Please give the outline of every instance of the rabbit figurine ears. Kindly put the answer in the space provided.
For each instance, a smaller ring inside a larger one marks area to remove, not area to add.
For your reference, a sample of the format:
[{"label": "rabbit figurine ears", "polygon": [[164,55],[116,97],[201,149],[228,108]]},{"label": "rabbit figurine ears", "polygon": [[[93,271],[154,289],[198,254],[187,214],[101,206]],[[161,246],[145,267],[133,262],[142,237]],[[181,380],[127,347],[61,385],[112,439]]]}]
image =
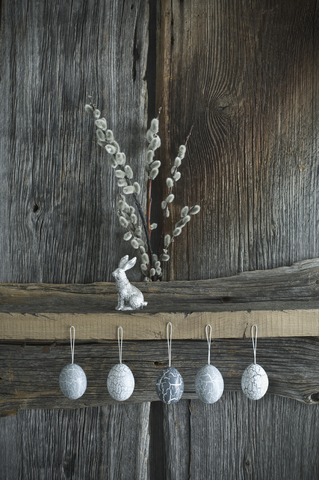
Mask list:
[{"label": "rabbit figurine ears", "polygon": [[128,262],[129,257],[130,256],[126,255],[120,260],[118,267],[119,268],[124,270],[125,271],[126,271],[132,268],[136,263],[137,258],[135,257],[134,257],[129,261]]}]

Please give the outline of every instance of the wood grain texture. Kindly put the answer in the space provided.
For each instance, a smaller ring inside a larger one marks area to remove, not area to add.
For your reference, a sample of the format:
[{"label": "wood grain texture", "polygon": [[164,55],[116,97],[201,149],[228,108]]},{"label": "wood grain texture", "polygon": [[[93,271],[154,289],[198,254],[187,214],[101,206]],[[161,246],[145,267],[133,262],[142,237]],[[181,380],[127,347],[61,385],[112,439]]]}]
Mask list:
[{"label": "wood grain texture", "polygon": [[[172,455],[163,459],[162,471],[152,471],[151,480],[162,480],[167,478],[187,478],[191,480],[225,478],[240,480],[252,479],[257,480],[273,479],[312,480],[318,477],[319,472],[318,447],[318,436],[314,427],[319,421],[319,408],[308,408],[289,399],[267,395],[258,402],[248,400],[241,392],[226,392],[218,403],[207,405],[198,400],[182,401],[172,408],[168,409],[163,408],[158,423],[166,424],[172,416],[175,420],[175,432],[174,441],[178,442],[179,435],[186,426],[187,432],[185,436],[190,443],[190,452],[186,449],[179,458],[180,462]],[[163,429],[163,443],[167,449],[176,449],[172,445],[171,430]],[[171,471],[177,476],[172,477]],[[183,425],[179,425],[182,418]]]},{"label": "wood grain texture", "polygon": [[[0,360],[0,412],[6,412],[14,410],[37,408],[78,408],[118,403],[109,396],[106,386],[107,375],[113,365],[119,363],[118,348],[117,342],[108,342],[104,344],[77,344],[75,351],[75,362],[81,366],[86,373],[88,384],[86,392],[80,399],[73,401],[64,397],[60,391],[58,382],[60,372],[65,365],[71,362],[70,346],[58,344],[43,345],[1,345]],[[264,367],[268,374],[270,383],[268,393],[289,397],[308,404],[319,403],[319,369],[317,360],[318,348],[318,339],[286,338],[288,339],[259,339],[258,343],[257,362]],[[123,362],[131,368],[135,378],[135,390],[127,403],[149,402],[158,400],[155,390],[156,379],[164,367],[168,364],[167,341],[151,341],[137,342],[125,341],[123,348]],[[237,340],[214,340],[211,355],[211,363],[220,370],[224,378],[226,391],[241,391],[241,377],[246,367],[253,362],[253,355],[251,339]],[[207,363],[207,341],[175,341],[173,343],[172,358],[172,365],[178,369],[183,377],[185,386],[183,398],[188,399],[196,398],[194,383],[197,371]]]},{"label": "wood grain texture", "polygon": [[[166,282],[134,283],[143,293],[149,304],[144,308],[143,313],[152,315],[161,312],[215,312],[249,310],[292,309],[302,308],[306,309],[319,308],[319,259],[312,259],[295,263],[294,265],[265,271],[245,272],[235,276],[218,279],[190,282],[186,281]],[[115,283],[96,283],[89,285],[12,284],[0,284],[0,313],[80,313],[84,314],[101,313],[116,313],[119,317],[124,312],[116,312],[117,296]],[[135,315],[141,312],[125,312],[124,315]]]},{"label": "wood grain texture", "polygon": [[1,168],[1,234],[0,253],[1,257],[0,276],[3,282],[40,282],[63,283],[109,281],[120,257],[129,248],[121,240],[123,233],[118,223],[115,207],[119,191],[105,152],[96,144],[94,122],[83,110],[90,94],[106,115],[109,127],[113,130],[135,173],[135,179],[144,185],[144,170],[143,165],[147,106],[145,74],[147,55],[148,4],[143,1],[129,2],[77,1],[66,4],[62,1],[52,2],[25,1],[2,1],[1,30],[1,144],[0,148]]},{"label": "wood grain texture", "polygon": [[179,207],[200,203],[202,207],[201,215],[188,224],[187,231],[175,243],[166,274],[169,280],[192,280],[228,276],[242,271],[273,268],[290,264],[295,261],[318,256],[318,192],[319,84],[319,59],[317,53],[319,42],[319,15],[316,1],[293,0],[277,3],[271,0],[259,2],[243,1],[192,1],[174,2],[162,0],[158,28],[157,103],[163,105],[160,133],[163,139],[162,158],[174,160],[179,145],[185,141],[192,124],[194,128],[188,144],[188,152],[181,168],[182,176],[176,187],[176,204],[171,217],[172,224],[179,218]]},{"label": "wood grain texture", "polygon": [[37,410],[21,412],[15,417],[1,419],[0,440],[1,480],[17,479],[30,480],[68,480],[132,478],[147,480],[148,476],[148,421],[150,405],[146,403],[138,405],[112,406],[88,409],[68,410]]}]

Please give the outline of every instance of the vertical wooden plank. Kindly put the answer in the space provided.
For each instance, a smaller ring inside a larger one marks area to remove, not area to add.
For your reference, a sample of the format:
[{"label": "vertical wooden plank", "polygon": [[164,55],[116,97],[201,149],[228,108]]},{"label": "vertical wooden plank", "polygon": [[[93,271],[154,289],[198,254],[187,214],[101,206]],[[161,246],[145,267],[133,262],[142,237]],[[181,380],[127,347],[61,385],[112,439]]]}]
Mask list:
[{"label": "vertical wooden plank", "polygon": [[150,403],[146,403],[135,406],[131,405],[114,405],[109,407],[69,410],[30,410],[21,412],[15,417],[9,417],[1,419],[2,427],[0,431],[0,455],[2,471],[1,477],[5,480],[15,480],[19,478],[26,480],[42,480],[93,479],[114,480],[126,478],[137,478],[143,480],[148,479],[148,458],[149,444],[148,423]]},{"label": "vertical wooden plank", "polygon": [[[147,95],[145,75],[147,58],[148,4],[142,1],[130,2],[104,2],[100,0],[66,2],[6,1],[2,3],[1,30],[1,99],[0,120],[2,140],[0,148],[1,168],[1,219],[0,254],[2,259],[0,275],[2,282],[44,282],[79,283],[111,279],[111,273],[123,252],[132,254],[133,250],[122,238],[123,232],[119,227],[116,215],[116,203],[119,190],[115,182],[114,173],[108,164],[107,155],[96,143],[93,121],[83,110],[89,93],[106,115],[110,128],[114,131],[136,174],[136,180],[144,185],[144,170],[143,165],[147,108]],[[132,276],[141,277],[133,272]]]},{"label": "vertical wooden plank", "polygon": [[290,399],[268,395],[257,402],[250,401],[242,393],[228,392],[223,395],[220,401],[212,405],[206,405],[199,401],[191,401],[190,412],[191,446],[189,478],[203,478],[211,480],[217,477],[226,478],[235,478],[239,480],[254,479],[259,480],[267,478],[288,478],[294,480],[311,480],[318,477],[319,470],[318,449],[318,436],[314,427],[319,422],[319,413],[318,408],[309,408]]},{"label": "vertical wooden plank", "polygon": [[0,460],[1,470],[0,477],[4,480],[19,479],[20,457],[20,451],[19,446],[20,442],[16,416],[7,416],[9,417],[0,418]]},{"label": "vertical wooden plank", "polygon": [[102,435],[103,447],[103,462],[100,468],[100,479],[115,479],[138,478],[142,480],[147,480],[148,476],[148,464],[149,440],[148,423],[149,419],[150,403],[144,403],[137,405],[115,405],[108,407],[103,407],[103,431]]},{"label": "vertical wooden plank", "polygon": [[277,3],[271,0],[259,2],[219,1],[195,1],[173,2],[162,0],[161,5],[157,74],[157,102],[164,107],[162,117],[163,159],[174,159],[179,145],[184,142],[193,123],[194,129],[188,144],[188,153],[181,168],[182,178],[176,185],[176,207],[171,218],[172,224],[178,220],[180,206],[201,202],[202,213],[190,223],[174,245],[167,275],[169,279],[200,279],[226,276],[247,270],[273,268],[316,256],[319,251],[319,245],[316,225],[319,218],[318,201],[318,162],[319,60],[316,51],[319,37],[318,12],[315,1],[294,0]]}]

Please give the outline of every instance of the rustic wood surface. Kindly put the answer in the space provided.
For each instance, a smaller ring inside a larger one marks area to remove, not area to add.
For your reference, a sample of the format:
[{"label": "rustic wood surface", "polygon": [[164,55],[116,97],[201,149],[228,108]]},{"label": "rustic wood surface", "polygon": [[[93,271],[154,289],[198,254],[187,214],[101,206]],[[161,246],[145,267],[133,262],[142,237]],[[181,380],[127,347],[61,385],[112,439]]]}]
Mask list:
[{"label": "rustic wood surface", "polygon": [[[319,476],[318,447],[319,438],[315,427],[319,421],[319,410],[296,402],[290,399],[268,395],[258,402],[251,402],[240,392],[226,392],[217,404],[207,406],[198,400],[182,400],[177,405],[165,406],[157,402],[138,405],[108,406],[89,409],[67,410],[33,410],[21,411],[16,416],[1,419],[0,440],[0,458],[2,479],[45,480],[112,479],[116,478],[131,479],[134,466],[139,473],[138,480],[169,480],[231,478],[242,480],[251,478],[260,480],[271,479],[313,480]],[[145,427],[150,422],[156,430],[152,432],[149,454],[148,447],[149,434]],[[141,442],[142,434],[146,440],[146,445]],[[135,456],[134,441],[138,446]]]},{"label": "rustic wood surface", "polygon": [[[202,207],[201,218],[190,222],[183,238],[178,239],[172,251],[172,257],[167,266],[167,280],[193,280],[229,276],[242,271],[273,268],[291,264],[296,261],[317,256],[319,251],[318,228],[318,187],[319,63],[317,52],[319,44],[318,11],[317,2],[313,0],[299,0],[275,2],[267,0],[261,2],[241,1],[192,1],[174,2],[162,0],[158,28],[157,103],[163,105],[161,134],[163,139],[162,158],[174,160],[180,144],[184,142],[192,126],[194,126],[188,145],[188,151],[181,168],[182,178],[177,184],[175,200],[180,207],[200,203]],[[179,217],[179,208],[174,208],[171,219],[173,224]]]},{"label": "rustic wood surface", "polygon": [[205,339],[205,325],[212,324],[212,338],[240,338],[250,336],[251,326],[256,323],[259,329],[258,337],[297,336],[319,336],[319,298],[318,294],[319,260],[314,259],[296,263],[290,267],[283,267],[268,271],[246,272],[233,277],[211,280],[191,282],[157,282],[153,284],[136,284],[143,292],[149,305],[142,311],[132,312],[115,312],[117,302],[115,284],[109,283],[82,285],[14,284],[0,285],[0,339],[14,341],[19,340],[28,342],[47,341],[67,341],[71,324],[75,326],[77,340],[98,341],[117,338],[117,327],[121,324],[125,333],[125,339],[136,340],[152,340],[165,338],[167,321],[172,322],[175,339]]},{"label": "rustic wood surface", "polygon": [[[149,444],[148,423],[150,403],[143,403],[139,405],[116,405],[105,407],[88,409],[66,410],[33,410],[20,413],[15,417],[1,419],[0,440],[1,479],[41,480],[94,479],[113,479],[118,478],[127,479],[132,478],[132,471],[135,479],[146,479],[148,471],[148,458]],[[119,457],[118,452],[122,452],[123,457]]]},{"label": "rustic wood surface", "polygon": [[[242,480],[251,479],[265,480],[271,479],[313,480],[319,476],[318,439],[314,426],[319,422],[319,410],[307,407],[289,399],[267,395],[258,402],[249,401],[243,394],[235,392],[227,392],[215,405],[206,405],[198,400],[184,401],[176,405],[168,406],[151,404],[158,418],[157,429],[160,436],[156,443],[151,441],[151,463],[150,479],[155,480],[167,479],[171,480],[198,479],[212,480],[217,478]],[[162,445],[165,455],[157,451],[158,443]],[[161,423],[165,427],[161,429]]]},{"label": "rustic wood surface", "polygon": [[[295,265],[262,271],[246,272],[230,277],[192,282],[184,281],[144,283],[134,283],[143,293],[148,303],[142,313],[146,315],[152,315],[161,312],[215,312],[249,310],[264,310],[304,308],[304,309],[319,308],[319,259],[315,258],[295,263]],[[105,313],[116,313],[123,316],[123,312],[116,312],[117,298],[115,283],[98,283],[86,285],[18,284],[0,284],[0,313],[21,313],[25,314],[46,313],[80,313],[84,314]],[[124,315],[135,315],[140,312],[125,312]]]},{"label": "rustic wood surface", "polygon": [[[1,257],[0,274],[1,282],[39,282],[62,283],[109,281],[122,253],[126,253],[127,245],[121,241],[123,234],[115,214],[118,193],[113,170],[109,164],[107,154],[97,145],[93,119],[83,111],[89,95],[93,97],[126,154],[135,173],[135,179],[144,187],[145,130],[147,119],[147,87],[145,77],[147,55],[148,3],[143,1],[109,3],[99,0],[66,2],[6,1],[2,2],[1,21],[1,135],[0,155],[1,159],[0,253]],[[140,274],[132,272],[136,280],[140,280]]]},{"label": "rustic wood surface", "polygon": [[[58,385],[60,370],[71,361],[70,346],[61,344],[17,345],[1,344],[0,355],[0,412],[12,412],[20,409],[41,408],[77,408],[117,403],[108,394],[106,386],[107,375],[113,365],[119,363],[119,355],[117,342],[108,342],[104,344],[77,344],[75,351],[75,363],[81,365],[87,375],[88,385],[86,392],[79,400],[72,401],[63,396]],[[269,393],[289,397],[308,404],[319,403],[318,339],[284,338],[286,339],[258,339],[257,362],[263,366],[269,376]],[[156,380],[163,368],[168,365],[167,341],[149,341],[139,342],[125,341],[123,348],[123,362],[131,368],[135,378],[135,390],[127,403],[135,403],[158,400],[155,391]],[[246,367],[254,361],[251,339],[233,340],[213,340],[211,356],[211,363],[220,370],[224,378],[226,391],[241,390],[241,377]],[[178,369],[183,377],[185,386],[183,398],[190,399],[196,398],[194,383],[197,371],[207,363],[207,341],[185,341],[173,341],[172,358],[172,365]]]},{"label": "rustic wood surface", "polygon": [[[1,4],[0,162],[0,282],[10,283],[86,283],[111,281],[111,273],[122,254],[133,254],[124,243],[114,212],[117,189],[104,154],[95,143],[91,119],[82,112],[88,93],[98,102],[137,172],[137,178],[142,180],[148,80],[149,92],[155,92],[154,63],[155,59],[157,105],[162,104],[161,129],[164,170],[194,125],[176,194],[172,222],[179,217],[179,206],[201,202],[202,210],[175,244],[165,276],[166,280],[197,280],[234,275],[247,270],[271,269],[309,258],[319,257],[318,222],[318,127],[319,123],[318,56],[318,8],[315,0],[243,2],[197,1],[170,2],[161,0],[151,4],[150,29],[157,23],[157,39],[150,31],[150,45],[148,58],[148,4],[142,1],[130,2],[75,1],[71,3],[4,0]],[[264,480],[270,478],[312,480],[318,476],[317,439],[318,408],[269,394],[258,403],[250,402],[240,394],[226,391],[220,402],[209,408],[194,400],[183,400],[171,410],[159,404],[109,406],[83,410],[21,411],[15,416],[0,419],[0,470],[6,480],[45,478],[73,479],[92,478],[128,479],[205,478],[222,477]],[[316,339],[266,340],[259,341],[258,359],[272,375],[271,389],[283,383],[284,394],[292,396],[292,385],[299,385],[299,400],[317,402]],[[36,401],[28,384],[30,361],[38,362],[40,350],[49,375],[33,371],[49,387],[44,395],[57,395],[56,375],[64,359],[70,358],[68,345],[2,345],[1,395],[13,415],[9,384],[17,379],[6,366],[17,361],[16,349],[21,349],[20,390],[14,392],[17,408],[22,408],[19,395],[27,393],[29,405]],[[235,369],[245,354],[250,362],[252,344],[247,340],[228,341],[228,356],[237,350]],[[105,344],[76,346],[76,359],[99,363],[90,349],[106,348]],[[162,349],[156,371],[167,361],[165,342],[153,342]],[[116,361],[116,345],[107,344],[113,355],[102,361]],[[153,190],[161,193],[164,171]],[[277,369],[290,369],[281,383]],[[191,348],[183,353],[183,364],[190,356]],[[136,269],[130,278],[140,281]],[[205,351],[205,341],[199,347]]]}]

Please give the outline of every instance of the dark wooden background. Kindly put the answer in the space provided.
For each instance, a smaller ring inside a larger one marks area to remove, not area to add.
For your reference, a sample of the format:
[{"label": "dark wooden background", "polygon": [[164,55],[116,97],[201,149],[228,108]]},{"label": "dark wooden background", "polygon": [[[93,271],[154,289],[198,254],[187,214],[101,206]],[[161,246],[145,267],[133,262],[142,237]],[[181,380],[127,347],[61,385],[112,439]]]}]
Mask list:
[{"label": "dark wooden background", "polygon": [[[177,241],[165,274],[166,279],[194,280],[228,276],[243,271],[279,267],[308,258],[319,257],[318,222],[319,53],[318,6],[315,0],[254,1],[242,0],[127,1],[105,1],[42,2],[35,0],[2,0],[1,7],[0,160],[0,282],[86,283],[111,280],[111,273],[123,253],[133,253],[121,239],[123,233],[114,214],[117,190],[112,172],[101,149],[96,145],[91,120],[83,113],[88,94],[92,95],[102,110],[141,182],[144,177],[144,135],[147,122],[162,104],[161,126],[163,170],[155,188],[160,199],[161,184],[180,145],[194,125],[176,194],[174,222],[182,205],[200,203],[203,209]],[[209,407],[196,400],[182,400],[175,406],[167,407],[157,402],[70,410],[26,410],[0,420],[0,479],[214,479],[316,479],[319,474],[318,405],[308,406],[288,398],[266,395],[259,403],[249,401],[238,391],[226,392],[218,403]],[[307,359],[307,340],[297,339],[300,359]],[[236,348],[236,341],[228,340],[227,349]],[[280,340],[273,340],[273,348],[280,351]],[[139,280],[137,268],[129,278]]]}]

